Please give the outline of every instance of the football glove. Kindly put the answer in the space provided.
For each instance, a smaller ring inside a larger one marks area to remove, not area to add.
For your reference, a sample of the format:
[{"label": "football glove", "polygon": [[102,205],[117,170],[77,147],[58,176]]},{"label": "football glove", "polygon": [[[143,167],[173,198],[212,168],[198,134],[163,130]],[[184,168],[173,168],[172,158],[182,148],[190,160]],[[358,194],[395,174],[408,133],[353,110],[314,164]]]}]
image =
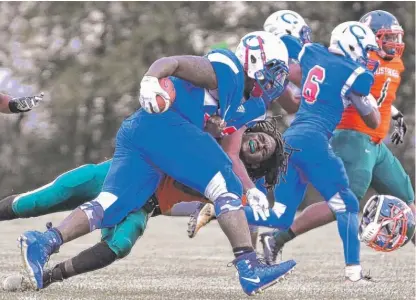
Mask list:
[{"label": "football glove", "polygon": [[40,95],[32,96],[28,97],[14,98],[9,101],[9,110],[13,113],[20,113],[27,112],[38,106],[39,104],[43,99],[44,94],[42,92]]},{"label": "football glove", "polygon": [[254,217],[256,221],[259,220],[259,216],[262,220],[266,220],[270,215],[269,208],[269,203],[267,199],[266,195],[256,188],[252,188],[248,190],[247,189],[246,195],[248,204],[249,204],[253,211]]},{"label": "football glove", "polygon": [[154,113],[159,113],[161,112],[158,105],[156,100],[156,96],[159,95],[167,101],[171,100],[170,99],[169,94],[163,90],[159,83],[159,79],[153,76],[144,76],[140,84],[140,93],[139,100],[142,107],[145,111],[151,114]]},{"label": "football glove", "polygon": [[394,130],[391,136],[391,140],[393,144],[398,145],[399,143],[403,143],[405,134],[406,134],[407,128],[406,124],[404,120],[404,117],[402,113],[398,111],[398,113],[391,118],[394,120]]}]

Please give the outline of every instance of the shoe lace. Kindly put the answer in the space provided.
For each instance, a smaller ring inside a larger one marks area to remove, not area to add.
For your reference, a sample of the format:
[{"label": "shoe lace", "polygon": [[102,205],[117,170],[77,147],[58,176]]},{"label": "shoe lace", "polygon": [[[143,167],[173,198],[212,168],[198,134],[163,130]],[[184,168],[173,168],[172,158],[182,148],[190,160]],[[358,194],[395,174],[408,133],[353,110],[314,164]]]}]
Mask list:
[{"label": "shoe lace", "polygon": [[[49,263],[50,257],[48,254],[48,257],[45,263],[44,270],[47,269],[49,269]],[[47,230],[50,230],[53,226],[52,222],[47,222],[46,225]],[[59,253],[59,247],[58,249],[56,249],[52,252],[55,253]]]},{"label": "shoe lace", "polygon": [[249,275],[249,276],[253,276],[255,272],[255,267],[261,265],[267,265],[265,259],[263,258],[257,258],[256,260],[248,261],[250,260],[245,260],[246,263],[245,264],[241,264],[237,269],[237,266],[232,262],[228,263],[226,267],[230,267],[234,265],[239,273],[242,272]]}]

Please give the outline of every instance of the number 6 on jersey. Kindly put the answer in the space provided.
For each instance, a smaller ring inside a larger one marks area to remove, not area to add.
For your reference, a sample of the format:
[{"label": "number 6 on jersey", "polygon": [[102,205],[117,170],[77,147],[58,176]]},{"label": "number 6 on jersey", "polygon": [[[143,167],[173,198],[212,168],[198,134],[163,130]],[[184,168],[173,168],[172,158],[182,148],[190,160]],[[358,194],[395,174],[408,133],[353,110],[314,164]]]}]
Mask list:
[{"label": "number 6 on jersey", "polygon": [[318,65],[315,65],[308,73],[307,77],[303,86],[302,92],[302,96],[305,100],[306,103],[311,104],[315,103],[317,100],[320,91],[320,87],[319,84],[322,84],[325,79],[325,69]]}]

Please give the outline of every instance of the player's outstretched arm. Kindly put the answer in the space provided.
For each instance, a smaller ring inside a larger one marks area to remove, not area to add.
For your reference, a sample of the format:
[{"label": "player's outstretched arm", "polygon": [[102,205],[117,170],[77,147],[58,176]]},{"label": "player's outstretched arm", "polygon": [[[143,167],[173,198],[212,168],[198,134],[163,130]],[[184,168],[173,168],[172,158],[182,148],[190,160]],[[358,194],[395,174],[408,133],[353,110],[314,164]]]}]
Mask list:
[{"label": "player's outstretched arm", "polygon": [[244,165],[240,158],[240,152],[243,134],[246,130],[246,126],[244,126],[238,130],[234,133],[230,135],[224,137],[222,141],[222,146],[224,150],[229,156],[232,162],[233,166],[233,170],[235,174],[239,177],[241,182],[243,186],[244,193],[246,194],[248,204],[253,210],[253,216],[255,220],[261,219],[266,220],[270,214],[268,209],[269,203],[266,196],[259,190],[258,190],[253,182],[250,178]]},{"label": "player's outstretched arm", "polygon": [[26,97],[16,98],[12,98],[11,96],[4,94],[0,94],[0,112],[3,113],[7,114],[14,113],[20,113],[27,112],[38,106],[40,102],[43,98],[43,93],[39,94],[41,95]]},{"label": "player's outstretched arm", "polygon": [[374,97],[370,94],[366,96],[357,95],[356,93],[352,92],[349,97],[352,103],[356,108],[359,113],[362,119],[369,128],[376,129],[380,125],[381,119],[377,103]]},{"label": "player's outstretched arm", "polygon": [[145,75],[155,77],[160,79],[169,76],[174,76],[190,82],[195,85],[203,88],[212,89],[217,89],[217,78],[211,63],[206,57],[185,55],[183,56],[178,56],[166,57],[159,59],[152,64]]}]

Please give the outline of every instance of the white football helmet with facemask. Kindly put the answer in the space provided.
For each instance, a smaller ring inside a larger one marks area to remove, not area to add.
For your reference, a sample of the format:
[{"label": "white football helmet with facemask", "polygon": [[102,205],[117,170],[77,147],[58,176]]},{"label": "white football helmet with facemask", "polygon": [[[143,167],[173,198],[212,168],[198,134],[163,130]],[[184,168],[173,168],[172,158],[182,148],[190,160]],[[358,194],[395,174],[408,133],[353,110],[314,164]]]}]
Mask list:
[{"label": "white football helmet with facemask", "polygon": [[302,16],[295,12],[290,10],[281,10],[275,12],[269,16],[266,20],[264,24],[264,30],[273,34],[277,36],[284,35],[288,34],[300,39],[303,43],[311,41],[311,30]]},{"label": "white football helmet with facemask", "polygon": [[236,49],[235,54],[240,61],[248,77],[254,79],[259,88],[262,90],[264,98],[271,100],[275,99],[281,95],[286,87],[288,74],[288,50],[283,42],[272,34],[264,31],[257,31],[246,34],[240,41]]},{"label": "white football helmet with facemask", "polygon": [[368,51],[373,50],[378,50],[379,48],[374,34],[370,28],[365,24],[354,21],[350,21],[339,24],[333,31],[332,30],[329,49],[331,52],[346,56],[347,57],[364,65],[368,65]]}]

